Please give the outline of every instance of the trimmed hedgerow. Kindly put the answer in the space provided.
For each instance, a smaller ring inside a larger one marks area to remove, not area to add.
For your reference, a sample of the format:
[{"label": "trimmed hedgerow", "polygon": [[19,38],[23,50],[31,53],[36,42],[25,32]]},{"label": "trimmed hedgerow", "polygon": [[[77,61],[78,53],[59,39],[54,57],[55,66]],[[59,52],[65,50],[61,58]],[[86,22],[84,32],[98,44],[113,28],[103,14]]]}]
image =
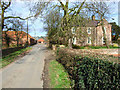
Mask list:
[{"label": "trimmed hedgerow", "polygon": [[119,64],[114,63],[114,64],[108,61],[104,61],[99,59],[85,57],[83,58],[79,58],[77,64],[76,68],[75,69],[76,80],[78,80],[78,82],[76,82],[76,87],[79,88],[119,88],[120,86],[119,81],[120,83],[119,71],[120,73],[120,68]]},{"label": "trimmed hedgerow", "polygon": [[[64,49],[59,49],[59,51],[57,51],[57,57],[58,57],[57,59],[60,63],[64,65],[66,70],[67,70],[70,76],[71,80],[75,81],[74,82],[74,87],[72,88],[120,88],[120,64],[108,61],[109,60],[106,60],[110,58],[104,58],[104,60],[98,57],[100,56],[98,54],[97,57],[98,55],[97,59],[96,57],[90,57],[92,56],[96,56],[94,55],[87,54],[85,53],[88,53],[89,52],[82,52],[78,54],[75,54],[75,52],[71,50],[71,52],[68,51],[70,50]],[[85,55],[82,54],[84,53],[86,54]]]}]

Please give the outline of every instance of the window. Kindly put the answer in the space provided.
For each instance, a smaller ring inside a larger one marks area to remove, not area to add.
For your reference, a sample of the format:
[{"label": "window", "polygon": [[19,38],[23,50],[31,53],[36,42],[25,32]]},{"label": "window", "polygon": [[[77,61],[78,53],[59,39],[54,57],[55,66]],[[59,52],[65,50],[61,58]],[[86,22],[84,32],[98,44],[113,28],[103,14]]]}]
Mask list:
[{"label": "window", "polygon": [[102,43],[105,44],[105,40],[103,36],[102,39]]},{"label": "window", "polygon": [[91,37],[88,37],[88,41],[87,39],[88,44],[91,44]]},{"label": "window", "polygon": [[74,26],[72,29],[72,34],[75,34],[75,30],[76,31]]},{"label": "window", "polygon": [[106,34],[106,27],[104,27],[104,30]]},{"label": "window", "polygon": [[73,44],[76,44],[76,37],[73,37]]},{"label": "window", "polygon": [[88,34],[91,34],[91,28],[88,28],[87,30]]}]

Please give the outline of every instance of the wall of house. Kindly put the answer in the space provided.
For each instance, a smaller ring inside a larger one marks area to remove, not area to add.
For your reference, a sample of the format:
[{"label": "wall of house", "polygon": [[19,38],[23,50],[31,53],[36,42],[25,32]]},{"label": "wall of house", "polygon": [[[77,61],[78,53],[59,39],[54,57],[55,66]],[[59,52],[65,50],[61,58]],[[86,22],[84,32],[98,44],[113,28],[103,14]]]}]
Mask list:
[{"label": "wall of house", "polygon": [[85,46],[86,44],[87,38],[86,40],[87,34],[86,36],[87,31],[86,33],[86,28],[84,27],[78,27],[76,30],[76,32],[74,36],[76,37],[76,44],[80,46]]},{"label": "wall of house", "polygon": [[[82,27],[80,28],[81,27],[77,28],[76,34],[74,34],[74,37],[77,37],[76,44],[80,46],[85,46],[92,45],[96,46],[96,28],[94,27]],[[91,32],[92,33],[88,34],[87,29],[90,28],[91,28]],[[91,42],[89,45],[88,41],[88,37],[91,38]]]},{"label": "wall of house", "polygon": [[[97,45],[101,45],[99,46],[104,45],[103,40],[103,33],[102,26],[97,26],[96,30],[97,28]],[[111,37],[111,25],[107,23],[109,22],[105,21],[104,26],[106,29],[106,38],[108,42],[108,43],[110,46],[112,42]]]},{"label": "wall of house", "polygon": [[[95,46],[100,46],[104,45],[103,40],[103,33],[102,26],[100,26],[100,24],[96,27],[79,27],[77,28],[75,33],[73,34],[73,38],[76,37],[76,45],[83,46],[89,46],[87,45],[91,46],[90,45]],[[104,21],[104,26],[106,29],[106,34],[107,40],[109,45],[111,45],[111,41],[112,43],[111,38],[111,25],[106,21]],[[91,28],[91,32],[92,33],[88,34],[87,29],[90,28]],[[89,44],[88,41],[88,37],[92,38],[91,39],[91,43]]]}]

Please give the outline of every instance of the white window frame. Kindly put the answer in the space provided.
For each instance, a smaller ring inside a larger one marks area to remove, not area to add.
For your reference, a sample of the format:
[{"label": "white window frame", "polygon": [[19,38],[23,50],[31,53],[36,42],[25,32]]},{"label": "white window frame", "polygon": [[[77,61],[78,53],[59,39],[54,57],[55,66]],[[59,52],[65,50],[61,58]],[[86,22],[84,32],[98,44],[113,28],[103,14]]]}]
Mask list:
[{"label": "white window frame", "polygon": [[76,37],[73,37],[72,40],[73,44],[76,44]]},{"label": "white window frame", "polygon": [[[89,37],[87,38],[87,42],[88,44],[91,44],[91,37]],[[90,41],[89,40],[90,40]],[[89,41],[89,42],[88,42]]]},{"label": "white window frame", "polygon": [[106,33],[106,27],[104,27],[105,35]]},{"label": "white window frame", "polygon": [[102,39],[102,43],[105,44],[105,41],[103,36]]},{"label": "white window frame", "polygon": [[87,33],[90,34],[91,34],[91,27],[88,27],[87,29]]},{"label": "white window frame", "polygon": [[72,29],[72,34],[76,34],[75,33],[76,30],[74,26]]}]

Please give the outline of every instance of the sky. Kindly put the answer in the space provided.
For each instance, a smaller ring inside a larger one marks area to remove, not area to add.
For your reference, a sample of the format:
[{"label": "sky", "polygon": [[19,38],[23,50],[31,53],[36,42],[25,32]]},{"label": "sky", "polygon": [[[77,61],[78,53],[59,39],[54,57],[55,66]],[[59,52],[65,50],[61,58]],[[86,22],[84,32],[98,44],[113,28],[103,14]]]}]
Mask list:
[{"label": "sky", "polygon": [[[29,8],[28,7],[24,1],[15,1],[17,2],[12,2],[11,7],[9,7],[13,10],[9,12],[5,15],[7,16],[9,15],[16,14],[13,16],[19,16],[23,18],[24,18],[28,17],[30,12],[29,13]],[[32,20],[28,20],[29,30],[29,34],[33,37],[40,36],[44,36],[48,33],[44,31],[43,26],[43,21],[42,23],[41,18],[39,18],[35,20],[33,24],[33,22],[30,21]],[[26,25],[28,24],[26,23],[25,23]],[[25,22],[27,22],[26,20]]]},{"label": "sky", "polygon": [[[24,18],[27,18],[25,17],[29,16],[29,9],[25,1],[23,0],[12,0],[15,2],[12,2],[11,7],[12,11],[7,13],[6,12],[6,16],[10,15],[14,13],[16,16],[20,16]],[[44,27],[44,24],[41,20],[41,18],[37,18],[34,22],[34,23],[29,20],[29,34],[34,37],[35,36],[44,36],[48,33],[47,32],[46,33],[43,27]],[[116,0],[115,3],[111,2],[108,2],[109,5],[110,3],[112,10],[111,8],[111,12],[110,17],[112,17],[108,19],[108,22],[116,22],[118,26],[118,0]],[[114,18],[114,20],[111,19]]]}]

